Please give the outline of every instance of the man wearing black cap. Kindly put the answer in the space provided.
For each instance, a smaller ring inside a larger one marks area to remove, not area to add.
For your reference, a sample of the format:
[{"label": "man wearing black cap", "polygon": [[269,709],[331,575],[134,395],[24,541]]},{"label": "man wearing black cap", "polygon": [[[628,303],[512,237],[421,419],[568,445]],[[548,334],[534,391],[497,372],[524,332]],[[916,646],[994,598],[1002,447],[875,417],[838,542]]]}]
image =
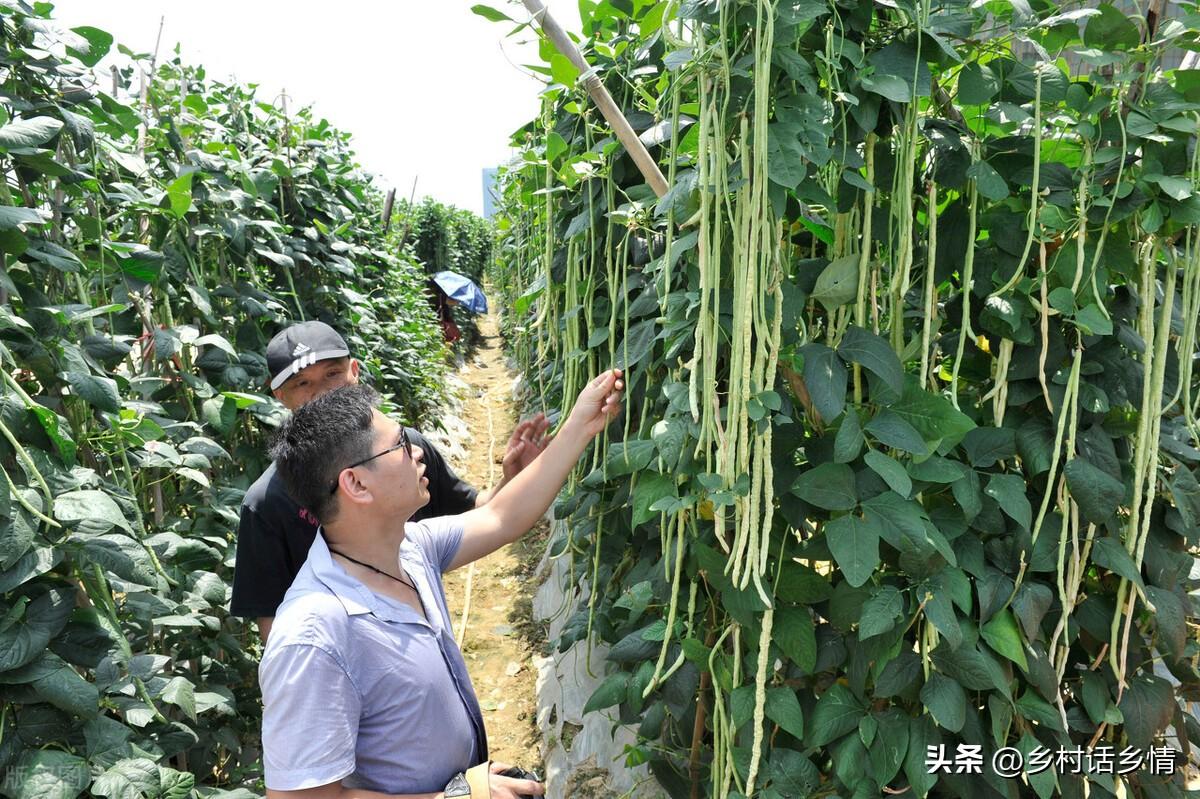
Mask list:
[{"label": "man wearing black cap", "polygon": [[[230,614],[257,619],[264,642],[283,596],[304,563],[319,526],[315,516],[291,499],[273,463],[246,492],[241,508],[234,578]],[[330,325],[317,321],[295,324],[278,333],[266,347],[272,394],[292,412],[311,400],[341,386],[358,384],[360,367],[343,338]],[[498,489],[530,463],[546,446],[545,434],[549,424],[542,413],[517,425],[509,441],[503,460],[501,482],[482,495],[458,477],[435,448],[415,430],[406,427],[408,438],[425,453],[424,459],[431,500],[414,515],[414,520],[459,514],[486,503]]]}]

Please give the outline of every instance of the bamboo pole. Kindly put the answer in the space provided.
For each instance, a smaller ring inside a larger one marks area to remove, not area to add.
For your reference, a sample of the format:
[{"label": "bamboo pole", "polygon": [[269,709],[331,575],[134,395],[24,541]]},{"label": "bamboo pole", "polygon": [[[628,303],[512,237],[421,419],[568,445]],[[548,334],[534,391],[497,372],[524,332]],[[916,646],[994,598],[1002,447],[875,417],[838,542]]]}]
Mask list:
[{"label": "bamboo pole", "polygon": [[560,53],[564,55],[581,73],[581,78],[587,91],[634,161],[638,168],[658,197],[664,196],[669,188],[665,177],[612,98],[610,94],[565,31],[553,18],[540,0],[522,0],[523,4],[540,26],[542,31]]}]

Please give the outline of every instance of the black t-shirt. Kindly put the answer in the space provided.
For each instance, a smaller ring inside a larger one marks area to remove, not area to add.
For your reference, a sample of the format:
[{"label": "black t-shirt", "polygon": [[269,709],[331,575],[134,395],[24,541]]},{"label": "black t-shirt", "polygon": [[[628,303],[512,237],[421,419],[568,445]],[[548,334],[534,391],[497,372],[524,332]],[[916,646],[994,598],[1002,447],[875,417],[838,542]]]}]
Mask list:
[{"label": "black t-shirt", "polygon": [[[241,507],[230,614],[243,617],[273,617],[291,583],[305,561],[319,525],[314,516],[290,497],[275,465],[271,465],[247,491]],[[423,450],[430,501],[413,515],[413,520],[459,514],[474,507],[477,492],[457,476],[434,447],[415,430],[406,427],[410,441]]]}]

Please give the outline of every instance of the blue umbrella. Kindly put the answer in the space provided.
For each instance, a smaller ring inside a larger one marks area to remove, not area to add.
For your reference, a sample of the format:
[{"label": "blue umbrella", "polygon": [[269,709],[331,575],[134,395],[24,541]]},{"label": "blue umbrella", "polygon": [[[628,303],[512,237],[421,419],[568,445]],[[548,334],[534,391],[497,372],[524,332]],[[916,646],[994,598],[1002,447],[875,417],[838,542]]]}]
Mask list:
[{"label": "blue umbrella", "polygon": [[481,288],[472,280],[458,273],[448,270],[437,272],[433,277],[434,281],[450,299],[455,300],[473,313],[484,314],[488,312],[487,298]]}]

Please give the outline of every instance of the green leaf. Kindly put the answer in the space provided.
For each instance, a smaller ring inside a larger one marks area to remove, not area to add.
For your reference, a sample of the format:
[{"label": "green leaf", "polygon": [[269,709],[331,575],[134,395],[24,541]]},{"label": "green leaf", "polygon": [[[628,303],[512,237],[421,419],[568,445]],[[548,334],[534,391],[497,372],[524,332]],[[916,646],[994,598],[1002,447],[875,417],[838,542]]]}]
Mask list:
[{"label": "green leaf", "polygon": [[838,354],[846,361],[860,364],[881,379],[897,394],[903,393],[904,384],[904,373],[899,359],[885,339],[856,326],[850,325],[846,331],[838,349]]},{"label": "green leaf", "polygon": [[1124,718],[1124,727],[1131,746],[1141,749],[1149,747],[1156,735],[1170,723],[1172,715],[1178,707],[1171,684],[1160,677],[1142,674],[1132,679],[1117,706]]},{"label": "green leaf", "polygon": [[834,310],[856,298],[859,273],[859,255],[850,255],[833,260],[826,266],[817,279],[810,297],[820,302],[830,311]]},{"label": "green leaf", "polygon": [[1144,591],[1145,587],[1141,574],[1128,551],[1117,539],[1109,537],[1095,539],[1090,555],[1093,562],[1134,583]]},{"label": "green leaf", "polygon": [[804,607],[797,608],[779,608],[776,612],[772,637],[773,641],[797,666],[804,674],[812,673],[816,664],[817,649],[814,625],[810,611]]},{"label": "green leaf", "polygon": [[657,334],[655,319],[645,319],[631,326],[627,337],[616,347],[617,357],[615,367],[625,370],[642,362],[650,352]]},{"label": "green leaf", "polygon": [[68,53],[77,58],[87,67],[94,67],[109,52],[114,40],[111,34],[103,30],[89,26],[71,28],[72,32],[82,37],[87,45],[82,49],[70,46],[66,48]]},{"label": "green leaf", "polygon": [[866,425],[864,430],[884,445],[922,457],[928,454],[930,450],[923,437],[908,421],[884,407]]},{"label": "green leaf", "polygon": [[623,701],[627,694],[630,675],[625,672],[618,672],[608,676],[590,697],[583,710],[584,714],[616,705]]},{"label": "green leaf", "polygon": [[986,161],[977,161],[968,168],[966,173],[967,177],[975,180],[977,189],[980,195],[989,200],[997,202],[1007,197],[1009,193],[1008,184],[1000,174]]},{"label": "green leaf", "polygon": [[1074,323],[1084,334],[1107,336],[1113,333],[1112,319],[1106,318],[1100,308],[1094,304],[1089,304],[1074,315]]},{"label": "green leaf", "polygon": [[0,205],[0,231],[24,230],[26,225],[41,225],[49,221],[50,214],[36,209],[14,206]]},{"label": "green leaf", "polygon": [[186,215],[192,204],[192,187],[194,172],[188,172],[175,179],[167,185],[166,194],[169,201],[169,207],[172,214],[176,219],[181,219]]},{"label": "green leaf", "polygon": [[170,680],[162,690],[160,695],[163,701],[177,706],[191,719],[195,721],[197,717],[193,683],[184,677],[176,676]]},{"label": "green leaf", "polygon": [[1071,494],[1077,501],[1080,511],[1087,521],[1094,524],[1102,524],[1114,516],[1125,493],[1125,484],[1082,458],[1077,457],[1067,462],[1064,471]]},{"label": "green leaf", "polygon": [[925,797],[938,780],[938,773],[931,773],[926,760],[928,746],[939,744],[941,739],[932,717],[928,715],[911,717],[909,727],[909,746],[904,765],[904,772],[916,797]]},{"label": "green leaf", "polygon": [[871,518],[861,518],[851,514],[834,519],[825,525],[825,532],[829,548],[849,584],[854,587],[862,586],[868,581],[879,563],[879,548],[880,528],[878,522]]},{"label": "green leaf", "polygon": [[987,102],[999,91],[1000,81],[989,67],[972,62],[965,65],[960,73],[958,81],[958,99],[960,103],[967,105],[979,105]]},{"label": "green leaf", "polygon": [[799,740],[803,740],[804,734],[803,711],[793,690],[782,686],[767,689],[765,705],[765,713],[768,719],[776,723],[784,730]]},{"label": "green leaf", "polygon": [[1016,522],[1023,530],[1029,530],[1032,522],[1032,510],[1026,492],[1026,484],[1020,476],[1012,474],[992,474],[984,491],[998,503],[1002,511]]},{"label": "green leaf", "polygon": [[860,641],[891,630],[903,612],[904,602],[901,592],[894,586],[884,585],[863,604],[858,629]]},{"label": "green leaf", "polygon": [[1104,50],[1127,50],[1137,47],[1140,43],[1140,34],[1136,25],[1121,11],[1111,4],[1105,3],[1098,6],[1099,15],[1089,18],[1083,34],[1083,40],[1086,45]]},{"label": "green leaf", "polygon": [[[771,787],[771,792],[780,797],[792,797],[809,796],[820,787],[822,780],[821,773],[809,759],[797,751],[780,746],[772,749],[766,769],[766,775]],[[766,798],[768,791],[764,791],[762,795]]]},{"label": "green leaf", "polygon": [[925,441],[935,445],[950,446],[957,444],[976,425],[969,417],[957,410],[949,400],[940,395],[935,395],[923,389],[915,377],[908,376],[902,398],[890,407],[890,411],[900,416],[919,432]]},{"label": "green leaf", "polygon": [[99,712],[99,694],[95,684],[86,680],[71,666],[55,655],[48,653],[44,656],[51,668],[48,673],[31,682],[31,686],[40,699],[69,713],[86,718],[94,716]]},{"label": "green leaf", "polygon": [[948,731],[956,733],[961,731],[966,719],[966,694],[959,683],[935,671],[931,673],[920,693],[921,702],[927,707],[937,724]]},{"label": "green leaf", "polygon": [[1034,721],[1056,732],[1066,732],[1059,711],[1035,693],[1031,687],[1016,701],[1016,709],[1024,718]]},{"label": "green leaf", "polygon": [[161,781],[157,764],[152,760],[144,758],[127,758],[119,761],[98,777],[91,787],[91,793],[113,799],[142,799],[142,797],[159,797]]},{"label": "green leaf", "polygon": [[551,74],[554,80],[566,87],[573,88],[580,75],[580,70],[565,56],[554,52],[550,59],[550,64]]},{"label": "green leaf", "polygon": [[907,103],[912,101],[912,90],[909,83],[902,78],[895,75],[877,73],[868,77],[862,78],[861,84],[866,90],[882,96],[889,100],[900,103]]},{"label": "green leaf", "polygon": [[658,513],[650,509],[653,504],[661,498],[677,496],[675,478],[671,475],[666,475],[650,472],[643,472],[638,474],[637,480],[633,492],[633,504],[632,523],[636,526],[657,517]]},{"label": "green leaf", "polygon": [[995,615],[980,628],[980,634],[992,649],[1017,664],[1023,671],[1028,672],[1029,667],[1016,621],[1011,611],[1005,609]]},{"label": "green leaf", "polygon": [[72,389],[73,393],[82,398],[95,408],[112,413],[120,413],[120,398],[116,382],[111,378],[80,372],[73,371],[66,373],[65,377]]},{"label": "green leaf", "polygon": [[976,468],[985,468],[995,465],[998,461],[1013,458],[1016,454],[1016,436],[1014,431],[1008,428],[986,427],[979,427],[972,430],[964,437],[962,445],[972,466]]},{"label": "green leaf", "polygon": [[823,746],[856,729],[860,720],[866,715],[864,705],[846,686],[834,683],[818,700],[812,714],[805,743],[809,747]]},{"label": "green leaf", "polygon": [[160,765],[158,768],[160,781],[160,799],[188,799],[193,793],[195,786],[195,775],[165,767]]},{"label": "green leaf", "polygon": [[861,425],[856,411],[852,409],[844,415],[835,437],[833,457],[835,463],[849,463],[856,459],[861,451],[864,441]]},{"label": "green leaf", "polygon": [[845,365],[833,350],[821,344],[807,344],[800,349],[804,359],[804,381],[814,407],[824,420],[832,420],[842,413],[845,403],[847,388],[848,372]]},{"label": "green leaf", "polygon": [[108,494],[97,490],[82,490],[63,494],[56,499],[54,505],[54,517],[60,521],[72,526],[84,521],[89,522],[88,528],[89,532],[103,532],[116,525],[132,534],[132,528],[115,502]]},{"label": "green leaf", "polygon": [[51,749],[26,749],[19,760],[6,772],[5,794],[12,799],[73,799],[85,790],[91,779],[87,761],[62,751]]},{"label": "green leaf", "polygon": [[0,128],[0,147],[10,150],[36,148],[48,142],[56,136],[63,127],[63,121],[50,117],[37,117],[30,119],[19,119]]},{"label": "green leaf", "polygon": [[887,455],[877,450],[869,450],[865,456],[865,462],[875,473],[879,475],[896,494],[906,498],[912,493],[912,482],[904,468],[899,462]]},{"label": "green leaf", "polygon": [[898,708],[893,707],[875,717],[879,720],[877,734],[868,752],[872,775],[878,785],[886,785],[892,781],[902,766],[909,744],[909,716]]},{"label": "green leaf", "polygon": [[609,446],[605,460],[605,467],[610,478],[621,476],[644,470],[648,466],[656,451],[655,443],[651,440],[637,439],[632,439],[628,441],[614,443]]},{"label": "green leaf", "polygon": [[471,7],[472,12],[492,22],[515,22],[512,18],[498,10],[489,6],[481,4],[478,4]]},{"label": "green leaf", "polygon": [[792,492],[808,503],[816,507],[828,510],[851,510],[857,505],[857,495],[853,470],[848,465],[837,463],[824,463],[802,473],[796,480],[792,487]]},{"label": "green leaf", "polygon": [[832,592],[828,577],[817,572],[811,567],[788,558],[781,566],[780,574],[776,582],[776,590],[778,597],[786,602],[801,604],[812,604],[826,600]]}]

